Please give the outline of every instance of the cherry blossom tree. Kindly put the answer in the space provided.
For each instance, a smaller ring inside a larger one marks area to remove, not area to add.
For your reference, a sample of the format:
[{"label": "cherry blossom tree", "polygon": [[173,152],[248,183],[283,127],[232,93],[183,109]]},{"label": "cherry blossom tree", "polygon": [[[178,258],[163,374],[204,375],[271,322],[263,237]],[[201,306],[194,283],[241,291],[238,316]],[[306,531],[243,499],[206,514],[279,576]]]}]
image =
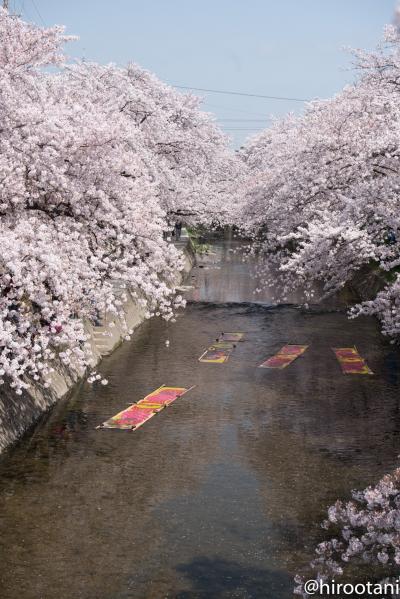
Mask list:
[{"label": "cherry blossom tree", "polygon": [[[370,486],[362,491],[353,491],[351,501],[338,501],[328,509],[327,518],[322,525],[329,535],[329,539],[321,542],[316,548],[315,557],[311,564],[312,578],[322,582],[336,580],[349,574],[353,587],[359,578],[367,575],[369,580],[376,578],[380,584],[394,584],[398,578],[398,569],[400,562],[400,468],[386,475],[374,486]],[[304,580],[309,574],[305,576],[297,575],[295,579],[296,584],[295,593],[307,597],[312,596],[305,591]]]},{"label": "cherry blossom tree", "polygon": [[375,53],[355,52],[356,64],[360,74],[358,80],[331,99],[308,104],[302,117],[290,115],[250,141],[241,153],[249,170],[246,199],[242,220],[246,221],[246,231],[254,237],[276,267],[283,283],[283,293],[296,286],[305,289],[305,301],[312,300],[315,283],[321,286],[326,295],[337,292],[363,268],[377,271],[386,282],[384,289],[373,299],[355,306],[350,315],[375,314],[382,320],[384,333],[395,336],[400,332],[399,306],[400,226],[399,196],[400,124],[399,100],[400,62],[400,38],[396,27],[386,27],[384,42]]},{"label": "cherry blossom tree", "polygon": [[29,24],[1,9],[0,14],[0,331],[0,383],[8,381],[19,395],[35,381],[46,386],[56,359],[83,370],[91,363],[90,347],[84,326],[85,318],[94,322],[105,312],[116,314],[124,324],[123,304],[129,292],[145,310],[148,317],[157,314],[169,320],[184,300],[175,292],[176,272],[183,268],[182,254],[164,238],[164,233],[179,216],[199,222],[228,218],[233,178],[239,176],[241,165],[228,151],[227,142],[208,114],[200,112],[198,99],[177,93],[134,64],[125,69],[88,63],[68,64],[62,52],[62,44],[70,39],[60,27],[44,29]]},{"label": "cherry blossom tree", "polygon": [[[131,131],[132,139],[130,143],[140,144],[142,159],[157,187],[156,194],[159,203],[172,221],[183,216],[187,222],[208,224],[215,219],[221,222],[231,222],[235,204],[239,201],[238,186],[243,167],[228,146],[227,139],[216,126],[211,116],[199,110],[200,99],[189,94],[183,95],[160,81],[153,75],[132,63],[124,70],[111,65],[105,66],[85,62],[68,68],[68,93],[73,95],[75,103],[86,92],[87,101],[95,104],[94,108],[107,112],[109,116],[117,113],[126,130]],[[64,77],[61,85],[65,85]]]}]

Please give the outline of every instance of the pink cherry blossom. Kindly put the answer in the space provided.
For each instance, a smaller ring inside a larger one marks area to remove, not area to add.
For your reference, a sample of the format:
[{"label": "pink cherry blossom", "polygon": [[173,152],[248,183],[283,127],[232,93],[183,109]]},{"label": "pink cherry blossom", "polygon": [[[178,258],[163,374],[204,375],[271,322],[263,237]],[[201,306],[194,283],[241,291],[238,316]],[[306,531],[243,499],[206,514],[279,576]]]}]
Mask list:
[{"label": "pink cherry blossom", "polygon": [[125,327],[123,305],[129,293],[149,317],[158,314],[173,321],[174,310],[184,305],[184,299],[175,293],[177,274],[183,267],[183,254],[164,238],[178,219],[188,224],[229,222],[238,201],[237,182],[244,168],[241,161],[229,150],[228,141],[208,114],[200,111],[198,98],[179,93],[136,65],[121,68],[90,63],[68,63],[61,46],[68,40],[61,27],[43,28],[28,24],[0,8],[0,285],[0,383],[7,381],[19,392],[34,382],[47,385],[56,360],[82,370],[90,364],[91,353],[84,325],[86,320],[96,323],[106,312],[116,315]]}]

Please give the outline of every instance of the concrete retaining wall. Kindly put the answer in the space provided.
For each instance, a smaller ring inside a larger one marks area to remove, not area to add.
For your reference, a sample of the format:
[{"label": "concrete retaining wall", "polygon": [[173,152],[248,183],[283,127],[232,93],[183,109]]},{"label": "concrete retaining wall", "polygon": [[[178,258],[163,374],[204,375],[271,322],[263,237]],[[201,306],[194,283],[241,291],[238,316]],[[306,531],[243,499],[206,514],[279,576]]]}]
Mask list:
[{"label": "concrete retaining wall", "polygon": [[[34,388],[20,396],[15,395],[12,389],[5,385],[1,388],[0,403],[0,454],[7,447],[21,437],[28,428],[46,411],[58,400],[65,396],[85,375],[84,371],[64,367],[61,363],[56,363],[50,386],[47,390],[41,387]],[[122,343],[124,335],[121,324],[118,319],[113,316],[105,316],[101,326],[94,326],[88,323],[85,326],[89,336],[93,354],[93,366],[97,365],[103,357],[110,354],[118,346]],[[145,319],[143,310],[128,293],[128,298],[124,306],[126,321],[129,329],[136,329]],[[194,256],[187,242],[183,241],[177,244],[184,253],[185,259],[185,270],[181,273],[177,273],[176,284],[180,284],[194,264]],[[114,325],[111,329],[110,322]]]}]

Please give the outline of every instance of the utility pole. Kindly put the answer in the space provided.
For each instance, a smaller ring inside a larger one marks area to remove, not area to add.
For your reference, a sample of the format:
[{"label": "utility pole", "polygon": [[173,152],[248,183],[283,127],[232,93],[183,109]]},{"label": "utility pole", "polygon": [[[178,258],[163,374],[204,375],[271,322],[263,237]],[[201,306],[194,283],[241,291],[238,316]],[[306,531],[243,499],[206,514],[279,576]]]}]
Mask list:
[{"label": "utility pole", "polygon": [[3,0],[3,8],[7,10],[9,9],[9,0]]}]

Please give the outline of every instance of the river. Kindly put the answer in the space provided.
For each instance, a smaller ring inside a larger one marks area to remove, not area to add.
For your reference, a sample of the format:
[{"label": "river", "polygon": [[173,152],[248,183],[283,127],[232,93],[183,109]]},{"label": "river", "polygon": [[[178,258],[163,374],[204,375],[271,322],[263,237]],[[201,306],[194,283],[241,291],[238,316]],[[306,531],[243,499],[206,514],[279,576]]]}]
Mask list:
[{"label": "river", "polygon": [[[0,595],[2,599],[283,599],[291,598],[294,574],[305,567],[322,533],[319,525],[328,506],[338,498],[348,498],[351,490],[373,483],[397,465],[400,451],[399,355],[380,334],[377,323],[368,317],[349,321],[344,312],[325,307],[300,308],[294,304],[273,306],[267,291],[254,296],[258,281],[252,263],[244,262],[236,244],[217,242],[202,268],[196,267],[188,277],[190,303],[173,324],[156,319],[145,322],[136,333],[101,364],[101,373],[110,381],[107,387],[83,384],[67,399],[57,404],[0,462]],[[98,424],[162,384],[197,387],[135,432],[94,429]],[[199,363],[198,357],[222,330],[247,332],[225,365]],[[343,376],[331,348],[356,344],[376,376]],[[257,365],[286,343],[310,344],[309,350],[285,370],[257,369]]]}]

